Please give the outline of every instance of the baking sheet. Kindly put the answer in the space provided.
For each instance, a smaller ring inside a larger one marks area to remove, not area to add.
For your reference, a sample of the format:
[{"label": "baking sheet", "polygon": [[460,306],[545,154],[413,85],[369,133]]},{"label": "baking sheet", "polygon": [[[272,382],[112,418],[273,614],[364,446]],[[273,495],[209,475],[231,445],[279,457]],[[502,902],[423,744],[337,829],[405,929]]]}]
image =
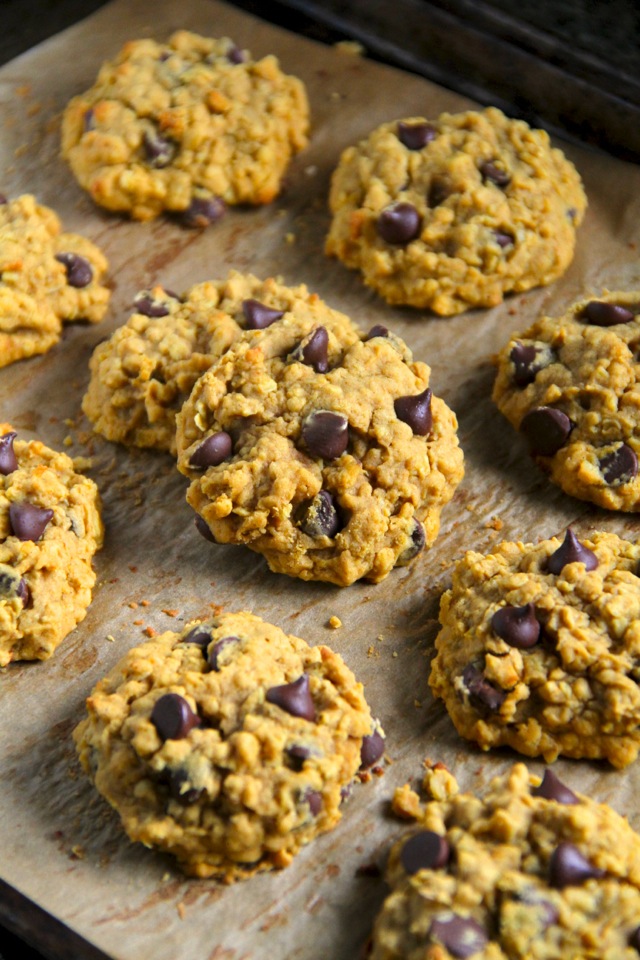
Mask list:
[{"label": "baking sheet", "polygon": [[[640,521],[632,516],[614,516],[561,494],[532,466],[522,444],[490,402],[493,352],[541,311],[560,312],[576,297],[609,289],[640,288],[640,169],[595,152],[564,145],[583,176],[590,204],[574,262],[563,279],[550,287],[510,299],[501,307],[444,320],[386,305],[363,287],[357,275],[324,256],[329,176],[343,148],[386,119],[467,108],[470,102],[416,77],[289,34],[213,0],[117,0],[100,12],[0,69],[1,190],[11,196],[28,191],[59,211],[66,229],[81,231],[101,246],[110,260],[113,295],[108,317],[99,327],[68,326],[61,343],[47,355],[0,370],[0,412],[21,434],[93,460],[89,473],[100,485],[107,533],[105,547],[96,557],[98,581],[87,617],[47,663],[13,664],[0,675],[0,879],[115,960],[241,960],[266,957],[349,960],[357,956],[385,890],[382,881],[368,874],[402,826],[388,815],[393,787],[420,776],[423,758],[443,761],[474,791],[518,757],[507,751],[488,756],[458,738],[443,710],[430,696],[427,681],[441,591],[448,586],[451,564],[467,548],[487,550],[500,539],[535,539],[560,533],[571,522],[579,534],[599,527],[635,538]],[[271,574],[260,557],[244,549],[209,545],[196,532],[184,496],[186,484],[168,455],[123,449],[93,436],[79,405],[88,380],[88,359],[96,343],[127,318],[135,292],[158,281],[179,290],[202,280],[225,276],[230,267],[304,284],[366,328],[383,322],[404,337],[416,356],[432,365],[432,386],[457,412],[467,475],[444,513],[440,538],[410,567],[394,571],[382,584],[341,588]],[[248,609],[312,643],[327,643],[339,651],[364,685],[372,709],[387,730],[389,763],[383,776],[355,789],[337,829],[308,845],[289,868],[228,887],[182,877],[171,859],[128,842],[115,815],[94,792],[75,759],[70,735],[93,685],[148,628],[161,632],[208,613],[212,603],[230,610]],[[233,211],[206,232],[187,232],[166,221],[132,223],[98,210],[79,189],[59,155],[59,117],[67,99],[91,85],[99,64],[129,39],[147,35],[163,40],[176,27],[231,38],[257,56],[274,51],[286,71],[300,76],[308,87],[313,119],[311,144],[292,164],[281,198],[265,209]],[[570,785],[611,803],[640,829],[638,764],[620,773],[595,763],[559,761],[555,769]],[[29,924],[29,903],[18,900],[17,920]],[[343,621],[338,631],[327,626],[333,614]]]}]

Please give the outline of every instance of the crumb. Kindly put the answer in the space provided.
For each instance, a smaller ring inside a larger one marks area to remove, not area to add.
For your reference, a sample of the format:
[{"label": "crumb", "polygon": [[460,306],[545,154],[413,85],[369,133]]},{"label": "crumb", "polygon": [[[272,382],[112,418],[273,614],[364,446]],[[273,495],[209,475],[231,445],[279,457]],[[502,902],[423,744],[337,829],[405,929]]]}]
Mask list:
[{"label": "crumb", "polygon": [[163,608],[161,612],[170,617],[177,617],[180,611],[176,609]]},{"label": "crumb", "polygon": [[135,573],[138,569],[137,566],[133,565],[129,565],[129,569],[130,571]]},{"label": "crumb", "polygon": [[381,634],[380,633],[377,637],[377,641],[379,642],[383,642],[384,640],[384,636]]},{"label": "crumb", "polygon": [[465,509],[469,512],[473,512],[474,508],[472,505],[468,504],[465,507]]},{"label": "crumb", "polygon": [[335,43],[334,47],[338,52],[347,54],[353,56],[363,56],[365,53],[365,49],[358,41],[342,40]]},{"label": "crumb", "polygon": [[157,631],[153,628],[149,626],[145,628],[143,632],[150,638],[152,638],[159,635]]},{"label": "crumb", "polygon": [[438,762],[434,763],[425,759],[424,764],[426,771],[422,782],[422,786],[425,792],[432,798],[440,801],[448,799],[460,792],[456,779],[449,771],[443,762]]},{"label": "crumb", "polygon": [[334,101],[340,100],[342,99],[342,95],[338,92],[336,91],[332,91],[330,95],[330,99]]},{"label": "crumb", "polygon": [[420,815],[420,799],[417,793],[411,789],[408,783],[395,789],[391,803],[391,807],[394,814],[404,819],[418,819]]},{"label": "crumb", "polygon": [[137,626],[141,625],[145,622],[141,619],[138,619],[133,621],[133,624]]},{"label": "crumb", "polygon": [[66,427],[71,428],[75,427],[75,421],[71,418],[65,418],[63,422]]},{"label": "crumb", "polygon": [[85,851],[81,845],[74,845],[71,849],[70,855],[71,859],[80,860],[84,859],[85,855]]},{"label": "crumb", "polygon": [[392,658],[396,658],[398,657],[398,653],[397,651],[393,651],[392,654]]},{"label": "crumb", "polygon": [[318,167],[315,165],[308,165],[304,170],[305,176],[312,177],[316,175],[318,171]]},{"label": "crumb", "polygon": [[109,642],[115,642],[115,637],[114,639],[113,635],[110,634],[106,636],[106,640]]},{"label": "crumb", "polygon": [[422,703],[420,700],[416,699],[414,699],[414,706],[416,709],[420,709],[422,707]]},{"label": "crumb", "polygon": [[73,438],[69,435],[67,435],[62,441],[64,446],[68,447],[72,445],[73,445]]},{"label": "crumb", "polygon": [[181,902],[177,904],[177,913],[182,921],[185,917],[186,913],[186,909],[184,904],[185,903]]},{"label": "crumb", "polygon": [[339,617],[334,615],[329,618],[328,622],[328,626],[332,629],[338,629],[342,626],[342,622]]},{"label": "crumb", "polygon": [[294,245],[296,241],[296,237],[294,233],[290,232],[289,232],[285,234],[285,242],[290,245]]},{"label": "crumb", "polygon": [[485,523],[485,528],[490,528],[496,531],[501,531],[504,525],[502,520],[495,516]]},{"label": "crumb", "polygon": [[146,600],[142,600],[141,602],[140,600],[140,605],[144,607],[148,607],[150,605],[150,601]]},{"label": "crumb", "polygon": [[19,97],[23,98],[29,96],[31,92],[31,84],[25,83],[16,87],[16,93]]},{"label": "crumb", "polygon": [[134,601],[132,601],[128,603],[128,606],[132,609],[137,609],[138,607],[138,603]]},{"label": "crumb", "polygon": [[28,152],[28,144],[23,144],[15,149],[14,154],[16,158],[20,158]]},{"label": "crumb", "polygon": [[81,456],[73,458],[74,469],[77,471],[82,472],[91,468],[93,465],[91,458]]}]

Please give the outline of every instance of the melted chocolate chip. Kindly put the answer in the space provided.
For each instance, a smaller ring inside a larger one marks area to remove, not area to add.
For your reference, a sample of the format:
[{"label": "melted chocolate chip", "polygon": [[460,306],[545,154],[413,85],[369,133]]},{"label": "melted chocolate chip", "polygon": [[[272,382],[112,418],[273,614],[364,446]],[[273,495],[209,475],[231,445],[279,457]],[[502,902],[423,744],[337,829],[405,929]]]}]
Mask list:
[{"label": "melted chocolate chip", "polygon": [[341,528],[341,521],[332,496],[329,491],[323,489],[308,503],[299,526],[306,535],[316,538],[323,536],[333,538]]},{"label": "melted chocolate chip", "polygon": [[414,517],[412,518],[411,531],[406,545],[396,560],[395,566],[404,566],[408,564],[424,549],[426,542],[426,535],[424,525]]},{"label": "melted chocolate chip", "polygon": [[329,340],[327,331],[325,327],[321,326],[313,331],[291,354],[293,359],[311,366],[318,373],[326,373],[328,369],[328,346]]},{"label": "melted chocolate chip", "polygon": [[536,889],[525,891],[513,898],[521,902],[536,908],[540,917],[544,930],[558,922],[559,916],[559,912],[555,905],[541,896]]},{"label": "melted chocolate chip", "polygon": [[9,432],[0,437],[0,475],[6,476],[10,474],[18,468],[18,464],[13,445],[14,440],[17,435],[15,432]]},{"label": "melted chocolate chip", "polygon": [[394,409],[397,417],[410,426],[414,434],[421,436],[427,436],[432,429],[433,421],[431,408],[432,390],[428,388],[419,395],[400,397],[394,401]]},{"label": "melted chocolate chip", "polygon": [[188,208],[179,215],[179,220],[184,226],[192,228],[205,228],[222,217],[226,210],[225,203],[218,197],[200,198],[193,198]]},{"label": "melted chocolate chip", "polygon": [[567,886],[579,885],[590,879],[597,879],[606,875],[604,871],[592,865],[573,844],[566,842],[561,842],[551,856],[549,866],[549,883],[556,888],[561,889]]},{"label": "melted chocolate chip", "polygon": [[304,763],[311,755],[311,752],[308,748],[298,744],[294,744],[284,749],[286,750],[284,751],[290,762],[291,768],[298,772],[299,772],[303,769]]},{"label": "melted chocolate chip", "polygon": [[221,668],[220,661],[220,657],[225,648],[240,642],[240,638],[236,636],[231,636],[222,638],[216,642],[210,650],[208,656],[208,663],[212,670],[218,672]]},{"label": "melted chocolate chip", "polygon": [[372,734],[363,737],[361,748],[361,760],[360,769],[368,769],[378,762],[384,754],[385,746],[385,740],[379,731],[375,730]]},{"label": "melted chocolate chip", "polygon": [[245,329],[265,329],[284,315],[284,311],[271,308],[257,300],[253,299],[245,299],[242,303],[242,310],[245,317]]},{"label": "melted chocolate chip", "polygon": [[508,605],[499,609],[493,614],[491,622],[492,630],[509,645],[519,649],[527,649],[535,645],[540,637],[541,626],[536,617],[535,607],[532,602],[520,607]]},{"label": "melted chocolate chip", "polygon": [[586,570],[590,571],[596,569],[598,565],[598,560],[595,554],[578,540],[572,529],[568,528],[562,545],[553,553],[548,558],[546,567],[549,572],[555,575],[559,575],[566,564],[577,562],[583,562]]},{"label": "melted chocolate chip", "polygon": [[184,739],[194,727],[199,726],[201,722],[198,716],[194,713],[186,700],[181,696],[175,693],[170,693],[162,696],[155,703],[150,718],[162,740]]},{"label": "melted chocolate chip", "polygon": [[78,254],[71,252],[63,252],[55,255],[55,259],[62,263],[66,269],[67,281],[69,285],[75,288],[83,288],[90,284],[93,279],[93,270],[88,260]]},{"label": "melted chocolate chip", "polygon": [[295,682],[273,687],[266,692],[266,700],[278,706],[293,716],[298,716],[313,722],[316,718],[315,706],[310,691],[310,684],[308,675],[303,673]]},{"label": "melted chocolate chip", "polygon": [[514,236],[510,233],[504,231],[494,230],[494,236],[497,244],[503,249],[510,246],[515,243]]},{"label": "melted chocolate chip", "polygon": [[366,342],[377,337],[386,338],[389,336],[389,332],[388,328],[380,324],[375,324],[369,331],[364,338],[365,343]]},{"label": "melted chocolate chip", "polygon": [[470,702],[478,711],[493,713],[497,712],[507,696],[504,691],[493,686],[475,665],[469,663],[462,673],[463,686],[467,689]]},{"label": "melted chocolate chip", "polygon": [[599,460],[600,471],[606,483],[611,486],[618,486],[633,481],[638,474],[638,459],[634,450],[627,443],[622,443],[617,449]]},{"label": "melted chocolate chip", "polygon": [[631,322],[634,318],[634,314],[626,308],[609,302],[597,301],[590,301],[583,310],[582,314],[582,318],[592,325],[607,327],[622,323],[626,323]]},{"label": "melted chocolate chip", "polygon": [[553,362],[554,355],[549,347],[532,344],[517,342],[510,352],[510,359],[514,366],[513,381],[518,387],[524,387],[533,382],[538,372]]},{"label": "melted chocolate chip", "polygon": [[437,137],[437,129],[431,124],[427,122],[420,122],[408,123],[400,120],[397,125],[397,132],[398,138],[402,144],[410,150],[420,150]]},{"label": "melted chocolate chip", "polygon": [[441,919],[437,918],[432,921],[429,931],[430,937],[444,946],[453,957],[463,960],[474,955],[484,949],[488,942],[488,936],[479,923],[472,918],[467,918],[452,914]]},{"label": "melted chocolate chip", "polygon": [[[152,292],[146,291],[142,291],[134,298],[133,305],[137,312],[145,316],[152,318],[167,316],[170,312],[169,306],[165,300],[161,300],[153,296]],[[172,296],[166,291],[164,291],[167,296]],[[178,299],[176,296],[172,298]]]},{"label": "melted chocolate chip", "polygon": [[640,953],[640,925],[630,934],[628,942],[629,946],[633,948]]},{"label": "melted chocolate chip", "polygon": [[220,431],[209,436],[199,445],[191,456],[189,463],[193,468],[207,470],[205,469],[219,465],[230,457],[233,449],[233,442],[231,437],[226,431]]},{"label": "melted chocolate chip", "polygon": [[511,182],[511,176],[505,171],[497,166],[494,161],[485,161],[480,166],[480,172],[483,178],[500,187],[505,187]]},{"label": "melted chocolate chip", "polygon": [[48,524],[53,517],[54,513],[52,509],[38,507],[26,501],[18,503],[12,503],[9,508],[9,515],[10,527],[12,534],[22,541],[32,541],[37,542],[42,536]]},{"label": "melted chocolate chip", "polygon": [[580,802],[575,793],[562,783],[556,775],[549,769],[547,769],[540,784],[531,790],[532,796],[542,797],[549,800],[553,800],[564,805],[574,805]]},{"label": "melted chocolate chip", "polygon": [[380,237],[387,243],[394,245],[406,245],[420,235],[421,227],[421,217],[416,207],[407,202],[399,202],[386,207],[380,214],[377,221],[377,231]]},{"label": "melted chocolate chip", "polygon": [[439,206],[447,199],[451,192],[451,187],[447,181],[434,178],[430,184],[427,196],[427,203],[430,208],[434,208]]},{"label": "melted chocolate chip", "polygon": [[9,566],[5,564],[0,564],[0,598],[5,600],[18,599],[22,601],[23,607],[27,606],[30,600],[30,592],[27,583],[18,573]]},{"label": "melted chocolate chip", "polygon": [[145,156],[151,167],[160,169],[165,167],[170,164],[176,154],[176,144],[160,135],[158,131],[146,130],[143,137],[143,147]]},{"label": "melted chocolate chip", "polygon": [[573,428],[573,423],[566,414],[555,408],[543,406],[530,410],[522,419],[520,425],[520,431],[527,439],[532,454],[543,456],[553,456],[566,442]]},{"label": "melted chocolate chip", "polygon": [[330,411],[319,410],[310,414],[303,423],[301,432],[302,440],[310,455],[328,460],[336,459],[344,453],[348,445],[349,437],[349,422],[344,415],[334,413]]},{"label": "melted chocolate chip", "polygon": [[190,643],[195,644],[203,648],[207,647],[211,641],[211,630],[203,625],[198,625],[193,628],[181,639],[180,643]]},{"label": "melted chocolate chip", "polygon": [[244,51],[235,45],[233,45],[227,52],[227,58],[231,64],[237,65],[246,62],[247,57]]},{"label": "melted chocolate chip", "polygon": [[447,864],[450,856],[450,848],[446,838],[430,830],[423,830],[410,837],[401,849],[400,861],[405,871],[409,874],[414,874],[423,869],[439,869]]},{"label": "melted chocolate chip", "polygon": [[196,515],[194,521],[196,528],[203,538],[212,543],[217,543],[217,541],[205,520],[200,515]]},{"label": "melted chocolate chip", "polygon": [[177,770],[172,772],[169,778],[169,788],[172,798],[185,805],[193,804],[201,798],[205,791],[204,790],[188,786],[189,782],[188,774],[182,770]]},{"label": "melted chocolate chip", "polygon": [[93,108],[91,108],[85,111],[83,119],[83,132],[87,132],[92,131],[95,127],[95,116]]},{"label": "melted chocolate chip", "polygon": [[308,804],[311,813],[314,817],[318,815],[322,809],[323,803],[322,793],[309,788],[302,795],[302,800]]}]

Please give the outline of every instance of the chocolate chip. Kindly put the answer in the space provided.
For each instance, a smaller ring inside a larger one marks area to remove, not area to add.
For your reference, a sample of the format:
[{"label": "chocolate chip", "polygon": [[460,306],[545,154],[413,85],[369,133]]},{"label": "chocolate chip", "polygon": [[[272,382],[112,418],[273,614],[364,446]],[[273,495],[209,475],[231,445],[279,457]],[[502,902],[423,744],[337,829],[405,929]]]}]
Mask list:
[{"label": "chocolate chip", "polygon": [[311,752],[308,748],[298,744],[294,744],[289,747],[285,748],[285,754],[289,759],[292,767],[296,772],[300,772],[304,766],[304,762],[311,756]]},{"label": "chocolate chip", "polygon": [[219,197],[201,198],[197,197],[192,199],[191,203],[187,209],[181,212],[179,219],[184,226],[192,228],[205,228],[222,217],[226,210],[224,202]]},{"label": "chocolate chip", "polygon": [[5,205],[8,203],[8,199],[5,195],[0,193],[0,205]]},{"label": "chocolate chip", "polygon": [[336,459],[344,453],[348,445],[349,439],[349,422],[344,415],[322,410],[318,410],[307,416],[303,423],[301,433],[302,440],[311,456],[331,460]]},{"label": "chocolate chip", "polygon": [[188,786],[189,780],[188,774],[182,770],[177,770],[172,772],[169,778],[169,788],[172,798],[185,805],[194,804],[204,794],[204,790]]},{"label": "chocolate chip", "polygon": [[231,456],[233,448],[233,442],[231,437],[226,431],[219,431],[209,436],[196,448],[189,461],[189,465],[195,468],[205,470],[211,467],[219,465]]},{"label": "chocolate chip", "polygon": [[322,794],[315,790],[308,788],[302,795],[303,801],[307,803],[310,809],[312,816],[317,816],[320,812],[322,810],[323,802]]},{"label": "chocolate chip", "polygon": [[314,370],[319,373],[326,373],[328,369],[328,344],[329,340],[327,331],[325,327],[320,326],[313,331],[309,336],[298,345],[291,355],[292,359],[299,361],[313,367]]},{"label": "chocolate chip", "polygon": [[0,564],[0,599],[6,600],[17,599],[21,599],[24,608],[28,605],[30,600],[30,592],[26,581],[14,570],[9,566],[5,564]]},{"label": "chocolate chip", "polygon": [[6,476],[10,474],[18,468],[18,464],[13,445],[14,440],[17,435],[15,432],[9,432],[0,437],[0,475]]},{"label": "chocolate chip", "polygon": [[411,531],[407,541],[406,545],[396,560],[395,566],[404,566],[411,562],[424,548],[426,543],[426,536],[423,524],[415,518],[412,518]]},{"label": "chocolate chip", "polygon": [[497,712],[507,696],[504,691],[495,687],[487,680],[482,672],[474,664],[468,664],[462,674],[462,682],[467,691],[471,704],[479,711],[493,713]]},{"label": "chocolate chip", "polygon": [[199,726],[201,722],[198,716],[194,713],[186,700],[181,696],[175,693],[170,693],[162,696],[155,703],[150,718],[162,740],[184,739],[194,727]]},{"label": "chocolate chip", "polygon": [[421,227],[421,217],[416,207],[407,202],[399,202],[386,207],[380,214],[377,221],[377,231],[380,237],[387,243],[395,245],[406,245],[420,235]]},{"label": "chocolate chip", "polygon": [[628,942],[629,946],[635,949],[640,953],[640,925],[630,934]]},{"label": "chocolate chip", "polygon": [[507,172],[497,166],[494,161],[485,161],[480,166],[480,172],[484,180],[487,180],[500,187],[505,187],[510,183],[511,177]]},{"label": "chocolate chip", "polygon": [[506,231],[501,231],[497,230],[493,232],[497,244],[503,249],[514,244],[514,236]]},{"label": "chocolate chip", "polygon": [[181,639],[180,643],[190,643],[195,644],[203,648],[208,646],[212,638],[210,629],[203,625],[198,625],[193,628]]},{"label": "chocolate chip", "polygon": [[598,560],[595,554],[578,540],[572,529],[568,528],[562,545],[553,553],[549,556],[546,566],[548,571],[555,575],[559,575],[566,564],[577,562],[584,563],[586,571],[590,571],[596,569],[598,565]]},{"label": "chocolate chip", "polygon": [[559,918],[559,912],[555,905],[540,895],[536,889],[523,891],[519,894],[514,896],[514,898],[525,904],[538,908],[539,915],[545,930],[549,927],[557,923]]},{"label": "chocolate chip", "polygon": [[574,805],[580,802],[575,793],[562,783],[556,775],[549,769],[547,769],[540,784],[531,790],[532,796],[542,797],[549,800],[553,800],[564,805]]},{"label": "chocolate chip", "polygon": [[245,299],[242,303],[242,309],[245,319],[245,329],[264,329],[283,316],[285,311],[271,308],[255,299]]},{"label": "chocolate chip", "polygon": [[629,310],[621,306],[609,302],[597,301],[590,301],[583,310],[581,317],[591,324],[604,327],[612,326],[618,324],[631,322],[634,318],[634,314]]},{"label": "chocolate chip", "polygon": [[447,199],[451,192],[451,187],[447,181],[434,178],[430,184],[427,196],[427,203],[430,208],[434,208],[439,206]]},{"label": "chocolate chip", "polygon": [[555,358],[554,352],[547,345],[525,344],[517,341],[510,353],[510,359],[514,366],[513,381],[518,387],[523,387],[533,382],[538,372],[553,362]]},{"label": "chocolate chip", "polygon": [[445,947],[453,957],[462,959],[470,957],[484,949],[488,942],[488,936],[479,923],[472,918],[466,918],[453,914],[441,919],[437,918],[433,920],[429,929],[429,935]]},{"label": "chocolate chip", "polygon": [[365,342],[378,337],[385,338],[389,337],[389,332],[388,328],[380,324],[375,324],[369,331],[364,338]]},{"label": "chocolate chip", "polygon": [[[142,291],[134,297],[133,305],[137,312],[145,316],[152,318],[167,316],[170,312],[169,306],[166,300],[162,300],[154,296],[151,291]],[[165,295],[174,299],[178,299],[177,297],[164,290]]]},{"label": "chocolate chip", "polygon": [[566,442],[574,426],[572,422],[566,414],[559,410],[551,407],[544,406],[531,409],[522,419],[520,425],[520,431],[527,439],[532,455],[553,456]]},{"label": "chocolate chip", "polygon": [[405,871],[409,874],[414,874],[423,869],[439,869],[447,864],[450,854],[450,848],[446,838],[430,830],[424,830],[411,836],[403,846],[400,855],[400,861]]},{"label": "chocolate chip", "polygon": [[227,52],[227,57],[230,62],[235,65],[240,64],[246,62],[247,58],[246,53],[235,45],[233,45]]},{"label": "chocolate chip", "polygon": [[497,610],[492,616],[491,625],[493,631],[509,645],[519,649],[527,649],[535,645],[539,641],[541,628],[536,616],[535,607],[532,602],[520,607],[508,605]]},{"label": "chocolate chip", "polygon": [[9,508],[9,515],[10,527],[12,534],[22,541],[38,541],[42,536],[48,524],[53,517],[54,513],[52,509],[38,507],[28,502],[24,501],[19,503],[12,503]]},{"label": "chocolate chip", "polygon": [[209,652],[208,657],[208,663],[212,670],[218,672],[221,668],[219,660],[224,649],[241,641],[240,638],[236,636],[223,637],[215,643]]},{"label": "chocolate chip", "polygon": [[83,288],[90,284],[93,279],[93,270],[87,259],[73,252],[64,252],[55,255],[55,259],[62,263],[66,270],[68,284],[75,288]]},{"label": "chocolate chip", "polygon": [[562,889],[567,886],[579,885],[590,879],[597,879],[605,876],[605,871],[595,867],[589,862],[573,844],[566,842],[561,842],[551,856],[549,866],[549,882],[554,888]]},{"label": "chocolate chip", "polygon": [[431,124],[427,122],[408,123],[400,120],[397,125],[397,133],[399,141],[410,150],[420,150],[437,137],[437,129]]},{"label": "chocolate chip", "polygon": [[176,144],[160,135],[158,131],[150,130],[145,130],[143,138],[143,147],[146,158],[152,167],[160,169],[165,167],[170,164],[176,154],[177,149]]},{"label": "chocolate chip", "polygon": [[341,527],[341,521],[332,496],[329,491],[322,489],[307,505],[300,524],[302,531],[309,536],[316,538],[321,536],[334,537]]},{"label": "chocolate chip", "polygon": [[638,474],[638,461],[636,453],[628,444],[622,443],[617,449],[599,460],[600,470],[606,483],[611,486],[618,486],[633,481]]},{"label": "chocolate chip", "polygon": [[93,108],[91,108],[85,111],[83,119],[83,131],[86,132],[92,131],[95,127],[95,116]]},{"label": "chocolate chip", "polygon": [[372,734],[364,736],[362,740],[361,751],[361,760],[360,769],[367,769],[371,767],[381,759],[384,754],[385,746],[385,739],[377,729]]},{"label": "chocolate chip", "polygon": [[316,717],[315,707],[310,691],[310,684],[308,675],[303,673],[295,682],[273,687],[266,692],[266,700],[280,707],[293,716],[301,717],[310,721],[315,721]]},{"label": "chocolate chip", "polygon": [[394,409],[397,417],[410,426],[414,434],[421,436],[427,436],[432,429],[433,421],[431,408],[432,390],[428,388],[420,394],[415,396],[406,396],[396,399],[394,403]]},{"label": "chocolate chip", "polygon": [[205,520],[200,515],[196,515],[194,521],[196,528],[203,538],[213,543],[217,543],[217,541]]}]

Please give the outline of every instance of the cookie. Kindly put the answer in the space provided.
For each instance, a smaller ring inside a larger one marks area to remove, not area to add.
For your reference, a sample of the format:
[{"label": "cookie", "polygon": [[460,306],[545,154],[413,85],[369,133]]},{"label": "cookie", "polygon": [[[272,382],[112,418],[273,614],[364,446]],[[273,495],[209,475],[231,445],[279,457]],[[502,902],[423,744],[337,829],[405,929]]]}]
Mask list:
[{"label": "cookie", "polygon": [[456,415],[430,390],[428,365],[414,361],[403,341],[383,327],[375,327],[364,337],[349,320],[313,295],[303,301],[293,292],[275,286],[242,305],[257,330],[247,331],[197,383],[177,418],[178,468],[192,480],[186,497],[201,519],[200,530],[220,543],[243,544],[265,556],[271,570],[308,580],[325,580],[344,587],[361,578],[378,583],[397,565],[407,564],[437,537],[441,511],[463,476],[463,455],[458,445]]},{"label": "cookie", "polygon": [[226,38],[210,39],[180,29],[164,44],[147,38],[126,43],[114,61],[104,63],[92,88],[69,101],[62,119],[62,152],[78,181],[96,203],[112,211],[128,213],[137,220],[149,220],[166,211],[180,215],[183,225],[204,226],[221,216],[226,204],[264,204],[274,200],[291,157],[307,144],[308,106],[304,85],[297,78],[283,74],[274,55],[256,61]]},{"label": "cookie", "polygon": [[441,598],[440,623],[430,681],[434,696],[442,698],[459,734],[487,749],[505,744],[528,756],[541,756],[552,762],[559,754],[576,758],[605,759],[618,768],[635,761],[640,745],[640,660],[637,638],[640,634],[640,546],[610,533],[597,532],[579,539],[570,527],[563,538],[554,538],[534,544],[502,542],[488,556],[469,550],[454,568],[452,586]]},{"label": "cookie", "polygon": [[101,251],[90,241],[76,234],[62,232],[59,218],[53,210],[36,202],[34,196],[26,194],[12,200],[0,196],[0,368],[21,359],[46,352],[59,341],[63,322],[81,320],[98,323],[105,314],[110,294],[103,281],[108,264]]},{"label": "cookie", "polygon": [[66,454],[53,451],[39,441],[22,441],[8,423],[0,424],[0,668],[15,660],[44,660],[49,658],[62,641],[85,616],[96,577],[91,564],[93,555],[102,546],[103,532],[98,491],[94,482],[76,472],[73,462]]},{"label": "cookie", "polygon": [[[640,952],[640,837],[613,808],[575,792],[548,769],[541,780],[519,763],[490,783],[484,795],[463,792],[441,801],[431,801],[416,811],[417,826],[392,848],[386,873],[391,890],[375,922],[370,960],[445,960],[462,957],[477,960],[602,960],[635,960]],[[396,798],[395,809],[402,814],[406,795]]]},{"label": "cookie", "polygon": [[440,315],[456,314],[473,307],[492,307],[502,302],[504,295],[552,282],[564,273],[573,257],[576,229],[584,215],[586,199],[578,172],[560,150],[552,148],[547,133],[507,117],[496,108],[443,115],[433,122],[418,117],[382,124],[366,138],[344,151],[332,178],[329,202],[332,218],[325,251],[361,273],[364,281],[389,303],[429,309]]},{"label": "cookie", "polygon": [[510,423],[522,434],[536,463],[568,494],[612,510],[635,512],[640,511],[640,480],[637,461],[640,454],[640,415],[637,397],[640,393],[640,292],[606,292],[599,298],[579,300],[561,318],[541,317],[521,335],[513,336],[497,357],[498,370],[492,398]]},{"label": "cookie", "polygon": [[339,656],[324,646],[314,647],[247,612],[223,613],[209,620],[192,622],[181,633],[167,632],[129,651],[87,698],[88,715],[73,733],[82,765],[104,797],[118,812],[129,838],[174,855],[186,874],[200,877],[215,876],[230,882],[270,868],[287,866],[299,850],[319,834],[333,828],[341,818],[341,805],[360,769],[379,763],[384,751],[384,734],[371,716],[361,686]]}]

